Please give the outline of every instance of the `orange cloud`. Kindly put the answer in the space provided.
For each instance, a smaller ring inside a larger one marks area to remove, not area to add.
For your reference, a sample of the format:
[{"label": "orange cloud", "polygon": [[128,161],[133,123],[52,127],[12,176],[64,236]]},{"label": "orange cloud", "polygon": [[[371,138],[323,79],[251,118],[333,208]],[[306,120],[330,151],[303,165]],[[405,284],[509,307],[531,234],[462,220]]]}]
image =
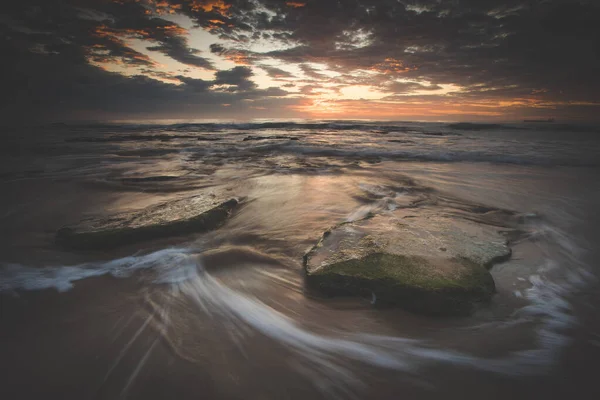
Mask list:
[{"label": "orange cloud", "polygon": [[150,0],[150,5],[154,10],[158,14],[174,14],[181,10],[182,6],[181,4],[172,4],[165,0],[160,0],[152,2],[152,0]]},{"label": "orange cloud", "polygon": [[236,64],[237,65],[249,65],[251,64],[250,59],[248,56],[241,54],[228,54],[224,57],[228,60]]},{"label": "orange cloud", "polygon": [[237,65],[250,65],[252,60],[247,54],[241,51],[231,49],[219,53],[218,55],[233,63]]},{"label": "orange cloud", "polygon": [[[127,28],[113,28],[104,24],[100,24],[92,31],[92,35],[99,39],[99,43],[96,43],[86,46],[90,60],[100,63],[106,63],[123,64],[121,63],[135,64],[156,65],[156,63],[149,57],[130,48],[127,39],[137,39],[146,40],[154,43],[189,34],[187,30],[174,23],[169,23],[162,26],[156,26],[152,28],[141,28],[137,29]],[[111,43],[121,48],[119,56],[115,54],[111,48]]]},{"label": "orange cloud", "polygon": [[410,67],[405,65],[402,61],[392,58],[385,58],[384,62],[373,65],[369,70],[375,71],[381,73],[386,74],[403,73],[416,70],[418,69],[415,67]]},{"label": "orange cloud", "polygon": [[[91,33],[98,38],[102,39],[103,43],[97,43],[86,46],[89,58],[98,63],[107,63],[111,62],[117,64],[124,64],[122,60],[127,60],[131,63],[139,62],[141,64],[153,65],[156,63],[145,55],[127,47],[125,41],[120,38],[115,32],[105,25],[100,25]],[[110,43],[121,48],[122,50],[120,56],[124,59],[119,59],[118,56],[112,55],[108,45]]]},{"label": "orange cloud", "polygon": [[231,5],[226,3],[222,0],[193,0],[190,5],[190,6],[193,11],[199,11],[201,10],[205,12],[215,12],[222,15],[228,15],[228,11],[231,7]]},{"label": "orange cloud", "polygon": [[103,24],[97,26],[93,32],[94,36],[103,38],[104,37],[112,36],[113,34],[107,26]]},{"label": "orange cloud", "polygon": [[150,15],[154,13],[159,14],[174,14],[183,8],[181,4],[172,4],[167,0],[109,0],[117,4],[136,3],[140,3],[147,8],[144,12],[146,15]]},{"label": "orange cloud", "polygon": [[220,26],[225,24],[225,22],[217,19],[208,20],[209,24],[205,29],[209,30],[207,31],[212,31],[219,28]]},{"label": "orange cloud", "polygon": [[169,36],[180,36],[187,35],[188,31],[184,28],[178,25],[174,24],[172,25],[167,25],[157,28],[163,30],[163,32]]},{"label": "orange cloud", "polygon": [[288,7],[297,8],[301,8],[306,6],[306,3],[297,2],[291,1],[286,2],[286,4]]},{"label": "orange cloud", "polygon": [[[93,34],[98,37],[133,37],[142,39],[155,40],[151,32],[147,29],[132,29],[128,28],[124,29],[113,29],[103,24],[95,28]],[[155,27],[156,30],[162,31],[163,34],[168,37],[180,36],[188,34],[187,30],[175,24],[167,25]]]},{"label": "orange cloud", "polygon": [[[131,64],[142,64],[146,66],[154,66],[157,64],[146,55],[132,51],[125,53],[119,58],[110,54],[109,50],[105,47],[101,45],[94,45],[87,47],[88,53],[87,58],[90,63],[108,71],[112,71],[116,68],[121,72],[128,70],[131,66]],[[126,59],[127,63],[123,60]]]}]

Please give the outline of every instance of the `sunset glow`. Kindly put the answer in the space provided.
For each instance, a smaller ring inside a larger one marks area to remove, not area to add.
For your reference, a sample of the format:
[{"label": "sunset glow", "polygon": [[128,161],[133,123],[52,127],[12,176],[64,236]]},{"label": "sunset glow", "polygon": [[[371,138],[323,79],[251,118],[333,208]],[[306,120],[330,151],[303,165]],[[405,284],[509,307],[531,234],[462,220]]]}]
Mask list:
[{"label": "sunset glow", "polygon": [[600,213],[600,0],[12,0],[0,8],[0,186],[0,226],[0,359],[4,400],[494,400],[572,400],[600,398],[595,378],[600,364]]},{"label": "sunset glow", "polygon": [[[110,0],[72,10],[72,33],[61,25],[49,33],[52,40],[36,43],[39,38],[24,36],[24,46],[40,57],[48,55],[57,62],[72,53],[85,60],[84,68],[92,67],[110,74],[98,80],[127,79],[119,83],[126,86],[134,81],[146,87],[156,85],[157,118],[168,118],[159,108],[161,95],[186,104],[202,104],[196,112],[181,110],[179,118],[203,118],[210,105],[229,104],[236,114],[219,113],[221,117],[253,118],[253,110],[263,110],[261,117],[293,116],[299,118],[375,118],[454,119],[461,114],[478,119],[519,120],[529,115],[560,116],[569,119],[595,118],[600,103],[585,76],[594,76],[594,64],[581,59],[572,63],[584,69],[577,75],[552,67],[566,60],[549,52],[543,64],[530,54],[543,46],[552,46],[552,40],[536,43],[533,38],[522,51],[512,43],[521,32],[510,18],[538,19],[528,7],[481,9],[474,11],[487,32],[468,22],[458,34],[454,25],[462,22],[458,8],[453,15],[439,5],[411,2],[391,7],[376,2],[357,5],[346,15],[327,2],[258,0],[243,7],[230,0]],[[565,43],[575,37],[556,36],[563,50],[571,47]],[[75,119],[80,103],[66,111]],[[569,56],[583,58],[590,52],[578,51]],[[50,29],[41,23],[32,32]],[[10,26],[17,30],[20,23],[16,20]]]}]

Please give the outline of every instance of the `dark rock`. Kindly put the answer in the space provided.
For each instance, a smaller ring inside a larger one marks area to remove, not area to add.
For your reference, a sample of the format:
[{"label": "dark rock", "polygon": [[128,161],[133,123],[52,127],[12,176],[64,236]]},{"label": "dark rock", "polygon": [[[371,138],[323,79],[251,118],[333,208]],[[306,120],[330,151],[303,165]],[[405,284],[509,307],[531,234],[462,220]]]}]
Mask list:
[{"label": "dark rock", "polygon": [[203,195],[155,205],[136,212],[123,213],[106,218],[84,220],[79,225],[61,228],[56,235],[56,243],[62,247],[81,250],[88,249],[107,249],[138,242],[211,230],[221,225],[227,218],[239,202],[235,199],[221,199],[208,195]]},{"label": "dark rock", "polygon": [[426,314],[449,315],[468,315],[477,303],[488,303],[495,291],[495,284],[487,269],[493,264],[508,259],[511,254],[506,238],[494,227],[425,208],[398,209],[398,210],[359,221],[342,224],[325,233],[319,243],[304,256],[307,285],[327,295],[357,295],[374,296],[378,305],[397,305],[412,311]]}]

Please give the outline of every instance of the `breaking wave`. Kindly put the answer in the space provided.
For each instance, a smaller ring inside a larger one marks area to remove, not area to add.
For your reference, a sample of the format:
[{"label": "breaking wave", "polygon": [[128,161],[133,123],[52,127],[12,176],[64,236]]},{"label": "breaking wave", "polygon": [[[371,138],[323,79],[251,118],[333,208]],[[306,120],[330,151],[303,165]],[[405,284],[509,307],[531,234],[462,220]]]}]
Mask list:
[{"label": "breaking wave", "polygon": [[[550,238],[564,256],[561,262],[548,259],[540,265],[537,272],[528,278],[531,286],[522,294],[530,303],[519,310],[507,321],[497,321],[501,324],[534,323],[537,336],[536,346],[531,349],[509,353],[503,357],[493,358],[480,357],[459,351],[442,348],[433,341],[363,333],[344,334],[331,330],[322,335],[305,328],[291,317],[281,313],[255,297],[239,292],[223,284],[202,266],[201,253],[189,249],[171,248],[140,256],[131,256],[107,262],[37,268],[14,264],[4,265],[0,270],[0,291],[55,289],[62,292],[69,290],[79,280],[105,275],[121,278],[132,277],[138,271],[146,271],[144,278],[156,285],[163,285],[175,296],[183,296],[197,306],[196,318],[219,318],[230,326],[243,326],[259,333],[290,350],[297,358],[297,368],[321,390],[329,392],[347,391],[350,386],[360,384],[360,379],[349,365],[348,360],[374,367],[414,374],[430,365],[441,363],[506,375],[545,374],[558,359],[560,352],[571,340],[565,331],[577,321],[572,314],[568,296],[590,280],[590,275],[579,261],[579,252],[568,238],[558,230],[547,228],[544,235]],[[563,271],[560,283],[550,276],[557,270]]]},{"label": "breaking wave", "polygon": [[[208,132],[230,130],[246,131],[251,130],[297,130],[362,131],[369,131],[378,133],[424,131],[424,123],[405,121],[378,121],[326,120],[324,121],[272,121],[239,123],[241,122],[203,122],[197,123],[189,122],[169,124],[165,123],[134,123],[54,124],[48,125],[49,128],[60,129],[71,129],[75,130],[88,128],[104,130],[134,131],[141,130],[166,130],[192,132]],[[442,129],[444,133],[451,134],[457,131],[511,130],[536,131],[566,131],[582,133],[599,133],[600,129],[597,125],[568,123],[527,124],[521,123],[489,123],[458,122],[454,123],[428,123],[428,125]]]},{"label": "breaking wave", "polygon": [[600,167],[600,162],[589,159],[569,157],[567,155],[561,158],[554,155],[546,157],[537,152],[514,154],[488,152],[477,150],[458,150],[406,149],[393,143],[385,149],[380,147],[360,148],[348,148],[302,145],[281,143],[254,147],[251,151],[259,153],[272,152],[303,155],[361,159],[374,159],[379,158],[384,160],[405,161],[461,162],[526,165],[553,166],[594,167]]}]

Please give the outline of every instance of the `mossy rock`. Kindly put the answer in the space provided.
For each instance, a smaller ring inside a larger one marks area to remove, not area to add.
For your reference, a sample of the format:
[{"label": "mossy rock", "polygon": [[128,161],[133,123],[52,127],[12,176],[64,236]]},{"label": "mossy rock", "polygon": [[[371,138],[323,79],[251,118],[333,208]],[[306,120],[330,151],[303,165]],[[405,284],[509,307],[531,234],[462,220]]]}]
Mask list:
[{"label": "mossy rock", "polygon": [[238,199],[220,199],[211,195],[202,195],[151,206],[140,211],[118,214],[111,217],[85,220],[75,226],[61,228],[56,235],[56,244],[66,248],[80,250],[96,250],[107,249],[138,242],[205,231],[217,228],[226,220],[232,211],[238,204]]},{"label": "mossy rock", "polygon": [[468,315],[477,304],[489,302],[495,291],[495,284],[487,268],[495,263],[508,259],[511,253],[505,238],[493,227],[423,209],[401,210],[355,222],[342,224],[325,233],[319,243],[305,255],[304,262],[308,286],[326,295],[360,295],[373,296],[377,305],[397,305],[414,312],[437,315]]}]

